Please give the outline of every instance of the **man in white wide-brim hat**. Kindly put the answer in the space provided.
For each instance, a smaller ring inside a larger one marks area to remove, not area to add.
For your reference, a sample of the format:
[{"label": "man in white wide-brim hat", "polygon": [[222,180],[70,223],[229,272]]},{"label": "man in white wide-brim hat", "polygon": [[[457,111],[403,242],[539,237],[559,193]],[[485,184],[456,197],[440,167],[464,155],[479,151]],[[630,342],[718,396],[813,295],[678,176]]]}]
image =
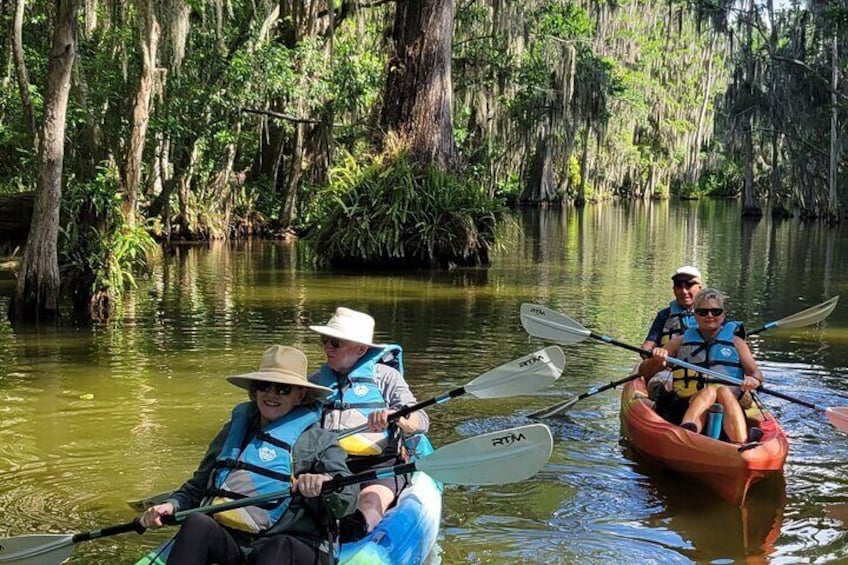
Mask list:
[{"label": "man in white wide-brim hat", "polygon": [[329,524],[354,511],[359,489],[357,485],[346,486],[339,491],[323,492],[323,484],[337,476],[351,475],[346,463],[347,454],[338,444],[337,435],[320,427],[321,401],[333,390],[308,381],[307,357],[297,348],[275,345],[265,350],[257,371],[228,377],[231,383],[249,392],[250,401],[235,406],[230,420],[214,438],[194,475],[165,502],[148,508],[139,519],[145,528],[162,527],[162,517],[202,505],[265,495],[289,489],[300,495],[298,504],[290,504],[291,497],[285,497],[276,505],[247,506],[210,515],[194,512],[183,522],[171,548],[167,563],[243,563],[247,562],[259,564],[298,563],[329,564],[333,562]]},{"label": "man in white wide-brim hat", "polygon": [[[668,306],[658,312],[642,345],[643,349],[652,350],[657,346],[665,346],[673,337],[683,334],[688,328],[696,325],[692,308],[695,296],[702,290],[702,276],[700,270],[693,266],[688,265],[678,268],[672,276],[674,299]],[[664,392],[670,392],[671,386],[671,370],[659,371],[648,383],[649,398],[656,401]]]},{"label": "man in white wide-brim hat", "polygon": [[[395,465],[402,455],[403,436],[427,432],[430,420],[424,411],[417,411],[399,420],[395,426],[388,427],[388,416],[402,407],[418,403],[403,377],[402,350],[399,345],[374,343],[374,319],[368,314],[344,307],[338,307],[326,325],[314,325],[309,328],[320,334],[327,362],[309,380],[333,391],[325,400],[323,422],[325,428],[339,432],[367,424],[369,430],[342,439],[339,444],[348,452],[348,465],[353,473],[367,469]],[[357,506],[359,511],[340,521],[340,535],[342,541],[358,539],[375,527],[406,483],[406,476],[363,483]]]}]

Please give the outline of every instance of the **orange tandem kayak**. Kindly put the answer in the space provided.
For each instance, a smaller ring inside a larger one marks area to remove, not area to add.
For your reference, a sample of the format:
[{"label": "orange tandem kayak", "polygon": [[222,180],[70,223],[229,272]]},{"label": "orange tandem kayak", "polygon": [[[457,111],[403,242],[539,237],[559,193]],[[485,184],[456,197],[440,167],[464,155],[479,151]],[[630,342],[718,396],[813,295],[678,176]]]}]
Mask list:
[{"label": "orange tandem kayak", "polygon": [[738,445],[716,440],[704,435],[697,434],[670,423],[659,416],[654,410],[642,379],[636,379],[626,384],[622,392],[620,415],[623,434],[638,452],[662,466],[694,478],[706,484],[724,499],[735,505],[743,505],[751,486],[769,476],[782,473],[789,446],[786,434],[772,415],[763,415],[754,405],[747,413],[749,426],[758,426],[764,431],[760,443],[741,452]]}]

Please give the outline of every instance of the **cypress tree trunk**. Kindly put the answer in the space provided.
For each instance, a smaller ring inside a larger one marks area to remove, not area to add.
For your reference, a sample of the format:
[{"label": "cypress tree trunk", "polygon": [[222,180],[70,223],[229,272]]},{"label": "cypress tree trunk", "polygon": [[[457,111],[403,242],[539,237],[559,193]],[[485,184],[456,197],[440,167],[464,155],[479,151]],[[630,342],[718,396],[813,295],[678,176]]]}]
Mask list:
[{"label": "cypress tree trunk", "polygon": [[744,155],[743,176],[743,196],[742,217],[762,217],[762,212],[754,184],[754,158],[753,133],[755,108],[753,98],[755,75],[753,45],[753,20],[755,16],[753,0],[748,0],[747,4],[746,31],[746,46],[744,51],[746,59],[746,75],[745,86],[747,98],[745,102],[746,108],[741,112],[742,128],[742,142]]},{"label": "cypress tree trunk", "polygon": [[23,20],[25,4],[25,0],[17,0],[16,5],[11,42],[12,51],[24,115],[31,138],[33,150],[37,153],[39,142],[32,102],[29,93],[29,81],[27,68],[25,63],[23,50],[22,31]]},{"label": "cypress tree trunk", "polygon": [[10,304],[10,318],[17,321],[34,321],[54,319],[59,316],[59,301],[60,281],[58,263],[58,236],[67,106],[71,75],[77,47],[77,20],[78,0],[58,0],[47,76],[40,162],[39,184],[26,249],[24,253],[14,299]]},{"label": "cypress tree trunk", "polygon": [[559,200],[553,174],[553,141],[549,133],[549,128],[543,126],[538,136],[531,167],[526,182],[519,199],[522,204],[548,204]]},{"label": "cypress tree trunk", "polygon": [[837,174],[840,152],[840,146],[838,124],[838,97],[837,99],[839,68],[838,63],[839,59],[836,30],[834,32],[832,43],[831,120],[830,129],[830,155],[828,183],[829,187],[825,214],[828,222],[835,223],[839,221],[838,208]]},{"label": "cypress tree trunk", "polygon": [[455,163],[457,156],[452,127],[452,82],[451,63],[454,20],[454,0],[399,0],[397,4],[392,33],[395,54],[390,58],[384,92],[381,120],[383,131],[395,134],[401,146],[407,148],[413,160],[447,169]]},{"label": "cypress tree trunk", "polygon": [[141,32],[140,51],[141,49],[142,66],[133,114],[133,120],[122,180],[124,191],[122,207],[125,220],[129,227],[135,227],[136,212],[141,181],[141,166],[150,113],[150,109],[159,39],[160,28],[154,13],[154,7],[150,0],[146,0],[140,4],[139,23]]}]

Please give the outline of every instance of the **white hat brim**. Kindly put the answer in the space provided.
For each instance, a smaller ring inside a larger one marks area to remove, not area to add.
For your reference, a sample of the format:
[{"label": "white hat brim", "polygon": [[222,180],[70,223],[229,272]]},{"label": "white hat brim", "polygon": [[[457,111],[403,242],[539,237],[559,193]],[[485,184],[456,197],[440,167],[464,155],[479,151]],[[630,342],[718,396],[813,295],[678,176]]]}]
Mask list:
[{"label": "white hat brim", "polygon": [[383,348],[387,346],[384,344],[377,344],[365,341],[362,341],[352,338],[347,334],[339,330],[339,329],[327,326],[309,326],[309,329],[323,335],[357,343],[372,347]]},{"label": "white hat brim", "polygon": [[291,374],[275,371],[260,371],[240,375],[228,376],[227,380],[234,385],[245,390],[250,390],[250,385],[252,381],[260,381],[299,386],[307,389],[314,398],[323,399],[330,395],[333,391],[329,388],[318,385],[304,379],[299,375]]}]

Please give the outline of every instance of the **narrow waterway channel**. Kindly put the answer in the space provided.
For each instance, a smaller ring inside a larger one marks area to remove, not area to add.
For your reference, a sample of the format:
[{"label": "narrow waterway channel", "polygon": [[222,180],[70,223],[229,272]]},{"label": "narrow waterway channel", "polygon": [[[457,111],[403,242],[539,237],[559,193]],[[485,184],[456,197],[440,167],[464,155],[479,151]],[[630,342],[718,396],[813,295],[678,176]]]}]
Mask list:
[{"label": "narrow waterway channel", "polygon": [[[226,382],[225,376],[253,369],[265,347],[276,342],[301,347],[316,368],[322,358],[320,342],[307,326],[325,322],[338,304],[366,310],[376,318],[378,339],[403,344],[408,381],[421,400],[461,385],[483,371],[546,345],[524,334],[517,315],[522,301],[538,302],[555,308],[594,330],[639,345],[655,312],[672,299],[670,275],[681,264],[696,264],[709,284],[729,294],[732,317],[755,327],[841,294],[844,300],[820,327],[766,333],[752,339],[752,347],[772,388],[826,406],[848,406],[848,232],[800,221],[743,223],[735,202],[689,202],[645,205],[605,204],[582,209],[523,213],[510,244],[493,255],[492,269],[405,273],[340,273],[315,270],[306,249],[294,242],[243,242],[180,246],[157,258],[150,273],[126,303],[122,322],[90,328],[67,323],[51,329],[15,329],[0,321],[0,536],[83,531],[132,519],[126,501],[177,486],[189,476],[207,444],[244,393]],[[550,463],[531,481],[497,487],[447,488],[438,550],[432,561],[444,563],[816,563],[848,561],[848,437],[832,428],[820,413],[778,399],[763,397],[789,434],[791,446],[784,479],[756,487],[744,509],[728,507],[694,483],[644,464],[620,438],[618,390],[584,400],[550,424],[556,443]],[[431,438],[437,446],[479,433],[527,423],[526,413],[624,376],[635,360],[628,351],[592,341],[566,347],[566,373],[553,387],[530,396],[493,400],[463,398],[431,409]],[[167,534],[126,535],[80,544],[71,563],[130,563]],[[0,272],[0,307],[5,312],[14,281]]]}]

